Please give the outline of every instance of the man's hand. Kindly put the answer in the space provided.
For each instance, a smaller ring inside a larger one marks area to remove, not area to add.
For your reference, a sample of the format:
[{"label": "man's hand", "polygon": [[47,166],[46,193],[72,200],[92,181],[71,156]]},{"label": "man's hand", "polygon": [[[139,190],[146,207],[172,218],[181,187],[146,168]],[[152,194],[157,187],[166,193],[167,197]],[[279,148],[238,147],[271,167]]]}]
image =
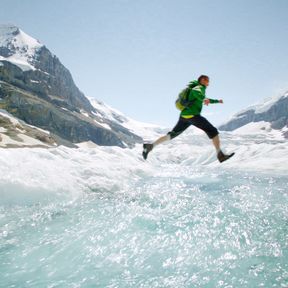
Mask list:
[{"label": "man's hand", "polygon": [[221,99],[219,99],[219,103],[223,104],[223,100]]},{"label": "man's hand", "polygon": [[210,99],[206,99],[208,98],[204,99],[203,103],[204,101],[204,105],[208,105],[207,106],[210,104]]}]

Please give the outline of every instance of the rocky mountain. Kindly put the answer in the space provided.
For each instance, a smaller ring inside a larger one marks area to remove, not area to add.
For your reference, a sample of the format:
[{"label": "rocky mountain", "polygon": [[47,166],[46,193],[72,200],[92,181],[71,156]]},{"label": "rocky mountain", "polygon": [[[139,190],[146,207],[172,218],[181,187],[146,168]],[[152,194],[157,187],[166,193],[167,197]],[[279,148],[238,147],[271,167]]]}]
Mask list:
[{"label": "rocky mountain", "polygon": [[220,130],[225,131],[232,131],[250,123],[265,122],[270,124],[271,129],[282,130],[285,138],[288,138],[288,92],[281,95],[270,98],[266,100],[262,103],[249,107],[245,110],[241,111],[234,116],[227,122],[219,127]]},{"label": "rocky mountain", "polygon": [[100,113],[90,102],[75,84],[70,72],[64,66],[56,56],[51,53],[48,49],[38,41],[28,35],[17,27],[12,25],[2,25],[0,28],[0,109],[4,109],[16,117],[24,121],[28,124],[50,131],[50,135],[57,143],[72,146],[76,143],[87,141],[91,141],[99,145],[114,145],[122,147],[131,146],[143,139],[118,122],[113,121]]}]

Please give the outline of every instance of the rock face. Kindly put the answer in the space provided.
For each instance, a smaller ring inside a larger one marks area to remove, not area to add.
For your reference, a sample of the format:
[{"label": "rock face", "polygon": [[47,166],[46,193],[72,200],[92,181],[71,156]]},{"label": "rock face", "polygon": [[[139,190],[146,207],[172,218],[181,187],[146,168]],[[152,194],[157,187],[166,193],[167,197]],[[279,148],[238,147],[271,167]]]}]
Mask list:
[{"label": "rock face", "polygon": [[5,111],[0,109],[0,147],[12,148],[21,147],[41,147],[45,148],[57,146],[55,139],[51,136],[49,132],[26,124],[25,122],[18,119],[9,114]]},{"label": "rock face", "polygon": [[[269,99],[263,103],[256,106],[250,107],[243,111],[236,114],[231,120],[224,124],[219,127],[220,130],[227,131],[232,131],[249,123],[254,122],[258,122],[263,121],[271,123],[271,128],[280,130],[288,126],[288,92],[283,95]],[[283,135],[288,138],[287,132]]]},{"label": "rock face", "polygon": [[49,131],[56,136],[57,139],[63,139],[72,143],[76,143],[90,140],[99,145],[116,145],[121,147],[132,146],[136,143],[141,141],[142,139],[117,122],[113,122],[103,116],[99,117],[96,109],[92,106],[90,102],[75,84],[69,71],[63,66],[58,58],[50,52],[47,48],[15,26],[0,26],[0,108],[6,110],[13,115],[26,122]]}]

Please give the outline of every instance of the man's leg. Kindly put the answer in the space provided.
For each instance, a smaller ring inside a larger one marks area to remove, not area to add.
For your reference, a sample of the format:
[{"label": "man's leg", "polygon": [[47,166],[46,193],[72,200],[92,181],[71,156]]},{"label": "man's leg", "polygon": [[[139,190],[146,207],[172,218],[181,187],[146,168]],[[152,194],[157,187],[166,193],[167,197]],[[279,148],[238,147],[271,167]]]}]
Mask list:
[{"label": "man's leg", "polygon": [[162,136],[159,138],[154,142],[153,142],[152,146],[153,144],[153,147],[157,147],[156,146],[165,142],[171,140],[171,138],[170,134],[169,134]]},{"label": "man's leg", "polygon": [[160,144],[161,144],[174,138],[178,136],[179,135],[191,125],[191,123],[185,119],[181,117],[180,117],[177,123],[173,129],[166,135],[162,136],[156,140],[156,141],[151,144],[144,144],[143,147],[143,152],[142,154],[144,159],[146,160],[149,152],[151,152],[153,148]]},{"label": "man's leg", "polygon": [[213,144],[216,150],[218,160],[221,162],[225,161],[234,155],[234,153],[230,154],[231,155],[226,155],[221,151],[220,144],[219,132],[218,131],[208,120],[200,115],[197,115],[191,119],[192,124],[198,128],[204,131],[212,141]]},{"label": "man's leg", "polygon": [[200,129],[203,130],[212,141],[216,149],[216,150],[220,150],[220,144],[219,133],[218,131],[207,119],[200,115],[198,115],[191,118],[191,124]]},{"label": "man's leg", "polygon": [[218,134],[216,137],[215,135],[212,139],[212,141],[217,153],[221,151],[220,146],[220,139]]},{"label": "man's leg", "polygon": [[153,143],[153,147],[154,147],[160,144],[170,140],[173,139],[178,136],[184,131],[191,125],[187,120],[180,117],[177,123],[173,129],[169,132],[168,133],[168,134],[163,136],[158,139]]}]

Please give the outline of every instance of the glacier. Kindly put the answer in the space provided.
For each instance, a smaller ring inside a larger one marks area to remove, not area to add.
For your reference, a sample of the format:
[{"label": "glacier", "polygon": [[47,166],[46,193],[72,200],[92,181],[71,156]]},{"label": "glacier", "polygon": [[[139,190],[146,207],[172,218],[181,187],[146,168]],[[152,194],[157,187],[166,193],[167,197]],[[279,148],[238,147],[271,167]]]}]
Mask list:
[{"label": "glacier", "polygon": [[[288,205],[288,152],[287,140],[284,136],[288,127],[278,130],[273,129],[269,121],[251,122],[231,132],[221,132],[222,145],[227,152],[235,151],[236,155],[227,162],[219,164],[209,139],[201,132],[192,128],[172,141],[153,150],[146,162],[141,158],[142,147],[138,143],[133,149],[98,145],[90,141],[78,143],[78,149],[46,144],[25,134],[20,120],[1,109],[0,116],[4,119],[9,118],[16,137],[10,137],[6,127],[0,128],[0,287],[171,287],[288,287]],[[3,54],[0,58],[0,66],[8,61],[26,71],[35,70],[36,52],[45,46],[13,25],[0,25],[0,44]],[[95,108],[93,122],[108,130],[124,127],[146,141],[154,140],[168,129],[136,121],[92,97],[90,101]],[[245,111],[253,110],[256,115],[268,111],[284,95],[280,95],[239,113],[234,118],[240,118]],[[48,138],[48,131],[24,124],[44,134]],[[81,116],[88,118],[87,109],[80,109]],[[39,80],[31,79],[31,83],[38,84]],[[11,145],[22,148],[12,149]]]},{"label": "glacier", "polygon": [[[224,148],[236,152],[235,157],[219,165],[209,139],[197,130],[189,128],[187,132],[152,151],[147,161],[141,158],[141,144],[132,149],[92,145],[80,142],[78,150],[62,146],[48,149],[34,148],[0,149],[0,287],[208,287],[288,287],[288,281],[288,201],[287,140],[273,133],[248,133],[226,132],[221,134]],[[151,129],[151,140],[159,131]]]}]

